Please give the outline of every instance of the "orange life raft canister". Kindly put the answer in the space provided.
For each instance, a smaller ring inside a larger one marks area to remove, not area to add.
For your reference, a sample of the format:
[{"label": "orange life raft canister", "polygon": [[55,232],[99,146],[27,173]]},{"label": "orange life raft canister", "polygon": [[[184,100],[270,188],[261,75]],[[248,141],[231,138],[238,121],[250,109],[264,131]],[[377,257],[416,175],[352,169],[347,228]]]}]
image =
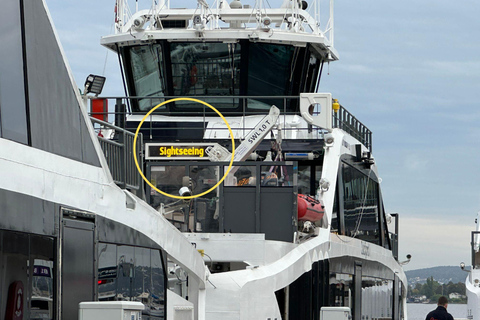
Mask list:
[{"label": "orange life raft canister", "polygon": [[298,214],[298,220],[315,222],[321,220],[325,214],[324,207],[321,202],[309,196],[301,194],[298,194],[297,200]]}]

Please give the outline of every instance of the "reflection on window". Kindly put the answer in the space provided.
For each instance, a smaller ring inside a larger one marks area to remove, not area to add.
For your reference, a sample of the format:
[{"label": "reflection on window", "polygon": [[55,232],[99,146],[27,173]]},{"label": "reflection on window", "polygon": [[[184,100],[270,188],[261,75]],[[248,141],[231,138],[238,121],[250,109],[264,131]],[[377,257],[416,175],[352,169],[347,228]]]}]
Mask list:
[{"label": "reflection on window", "polygon": [[[256,187],[256,166],[236,166],[231,169],[225,180],[225,186],[246,187]],[[224,169],[225,171],[229,168],[225,165]]]},{"label": "reflection on window", "polygon": [[123,301],[127,301],[131,299],[132,295],[132,283],[135,276],[135,268],[134,251],[134,247],[128,246],[118,246],[117,251],[117,263],[118,273],[117,278],[118,280],[117,285],[117,289],[116,300]]},{"label": "reflection on window", "polygon": [[[288,95],[289,85],[295,61],[294,56],[296,49],[292,46],[279,45],[275,44],[257,43],[250,43],[250,47],[248,61],[248,95],[255,96],[283,96]],[[281,106],[284,105],[283,100],[276,99],[272,98],[268,99],[249,99],[248,104],[249,108],[256,109],[263,109],[268,110],[273,105]]]},{"label": "reflection on window", "polygon": [[330,299],[329,306],[343,306],[352,308],[353,286],[353,276],[349,274],[335,273],[331,273],[329,282],[330,290],[329,288],[330,293],[329,294]]},{"label": "reflection on window", "polygon": [[160,254],[159,250],[150,250],[151,254],[151,269],[152,273],[151,278],[152,279],[151,284],[151,300],[149,301],[150,315],[153,316],[161,317],[164,315],[165,305],[165,281],[163,265]]},{"label": "reflection on window", "polygon": [[393,284],[393,280],[384,280],[376,278],[362,276],[362,319],[369,319],[392,318],[392,314],[393,308],[392,304]]},{"label": "reflection on window", "polygon": [[319,185],[319,181],[321,178],[322,166],[316,165],[298,165],[298,193],[308,195],[315,196]]},{"label": "reflection on window", "polygon": [[[186,170],[185,166],[152,166],[150,171],[151,175],[151,183],[157,188],[162,191],[169,194],[175,195],[179,195],[179,191],[183,184],[183,178],[186,174]],[[151,189],[151,205],[156,208],[162,203],[166,205],[173,205],[177,203],[178,199],[162,195],[153,189]]]},{"label": "reflection on window", "polygon": [[135,248],[135,270],[139,272],[134,277],[133,285],[133,289],[132,296],[134,301],[138,301],[143,303],[146,305],[150,305],[152,300],[151,291],[151,270],[150,249],[144,248]]},{"label": "reflection on window", "polygon": [[[54,279],[55,275],[54,262],[55,250],[53,238],[6,231],[0,231],[0,243],[3,243],[3,247],[0,246],[0,255],[3,259],[3,263],[0,266],[0,282],[3,286],[6,294],[11,286],[17,290],[21,288],[24,292],[22,309],[18,310],[20,314],[19,318],[30,319],[53,319],[55,304],[55,296]],[[2,317],[5,315],[6,305],[16,305],[16,295],[6,295],[0,302],[0,308],[4,313]],[[11,314],[5,318],[13,317]]]},{"label": "reflection on window", "polygon": [[53,261],[41,259],[34,259],[32,283],[32,295],[30,303],[30,311],[31,319],[53,319],[53,298],[54,294],[53,279]]},{"label": "reflection on window", "polygon": [[[193,230],[196,232],[218,232],[219,228],[219,208],[218,189],[216,189],[200,197],[194,199],[191,204],[192,208],[189,212],[189,230]],[[193,165],[189,167],[189,175],[192,186],[193,194],[200,194],[210,189],[218,182],[219,170],[219,166],[209,166]]]},{"label": "reflection on window", "polygon": [[[136,46],[130,48],[130,59],[136,95],[141,97],[154,96],[164,96],[164,79],[158,70],[163,70],[163,68],[159,66],[163,65],[163,58],[160,44],[155,44],[148,46]],[[163,101],[163,99],[150,99],[146,98],[139,100],[139,104],[140,110],[147,110]]]},{"label": "reflection on window", "polygon": [[110,244],[100,244],[99,247],[98,286],[99,301],[105,301],[116,300],[116,288],[117,284],[116,282],[117,276],[116,245]]},{"label": "reflection on window", "polygon": [[343,165],[344,195],[344,214],[346,235],[350,236],[354,236],[360,239],[374,243],[379,244],[380,239],[379,234],[378,211],[378,205],[379,201],[378,194],[378,184],[368,177],[356,169],[344,163]]},{"label": "reflection on window", "polygon": [[[171,50],[172,72],[174,95],[179,96],[203,96],[207,95],[222,96],[230,96],[239,94],[240,79],[240,45],[228,43],[188,43],[171,43]],[[222,99],[216,99],[209,102],[215,103],[215,108],[224,108],[238,105],[238,99],[226,98]],[[176,105],[198,107],[198,105],[191,105],[191,102],[185,101],[178,101]]]},{"label": "reflection on window", "polygon": [[142,317],[145,319],[164,319],[165,301],[165,277],[163,264],[160,252],[159,250],[153,249],[129,246],[119,246],[112,244],[107,244],[101,243],[99,246],[98,292],[100,301],[110,300],[125,301],[135,301],[142,302],[145,306]]},{"label": "reflection on window", "polygon": [[280,187],[293,186],[293,167],[285,165],[273,165],[269,166],[261,166],[261,175],[260,180],[261,186],[268,187]]},{"label": "reflection on window", "polygon": [[[338,210],[339,210],[339,206],[338,201],[339,203],[338,194],[338,190],[335,190],[335,196],[332,211],[332,216],[330,230],[333,233],[339,234],[340,232],[340,228],[339,223],[340,223],[339,219],[339,215]],[[337,187],[338,189],[338,184]]]}]

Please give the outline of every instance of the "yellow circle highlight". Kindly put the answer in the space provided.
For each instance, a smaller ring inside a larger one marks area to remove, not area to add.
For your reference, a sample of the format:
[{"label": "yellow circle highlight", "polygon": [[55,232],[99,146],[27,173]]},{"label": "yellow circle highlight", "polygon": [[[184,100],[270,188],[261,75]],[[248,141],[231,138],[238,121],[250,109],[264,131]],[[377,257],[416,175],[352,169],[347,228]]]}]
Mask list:
[{"label": "yellow circle highlight", "polygon": [[228,122],[222,114],[215,108],[211,105],[205,102],[198,99],[190,98],[182,97],[184,98],[176,98],[165,101],[157,105],[148,112],[143,118],[137,128],[134,138],[133,146],[133,150],[136,150],[136,143],[140,129],[147,117],[152,113],[158,108],[162,106],[171,102],[178,101],[191,101],[199,103],[204,105],[208,107],[214,111],[220,116],[227,126],[231,137],[232,145],[232,154],[230,162],[228,167],[223,177],[213,187],[206,191],[197,195],[185,196],[177,196],[166,193],[160,190],[153,185],[144,175],[138,163],[136,152],[134,152],[134,159],[136,167],[144,181],[151,187],[158,192],[164,195],[172,198],[181,199],[191,199],[199,197],[204,195],[212,191],[218,187],[223,181],[226,177],[231,169],[233,163],[235,152],[235,147],[234,136],[231,128]]}]

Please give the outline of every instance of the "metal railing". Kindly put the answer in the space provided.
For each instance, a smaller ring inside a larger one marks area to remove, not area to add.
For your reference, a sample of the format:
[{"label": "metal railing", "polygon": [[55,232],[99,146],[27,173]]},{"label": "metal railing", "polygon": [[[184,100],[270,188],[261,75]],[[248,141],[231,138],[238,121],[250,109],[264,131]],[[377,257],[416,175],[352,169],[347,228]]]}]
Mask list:
[{"label": "metal railing", "polygon": [[[194,98],[207,102],[215,106],[225,117],[234,116],[265,115],[268,111],[270,105],[275,104],[280,110],[281,116],[298,115],[299,96],[195,96]],[[168,128],[160,128],[151,121],[154,115],[159,116],[176,116],[180,120],[182,116],[194,116],[203,119],[203,126],[196,129],[207,131],[207,124],[206,117],[216,114],[206,106],[196,104],[188,107],[188,102],[182,101],[177,103],[180,108],[172,108],[168,105],[158,109],[152,114],[143,126],[142,132],[152,137],[155,136],[155,131],[165,130],[164,131],[183,129],[193,129],[185,123],[185,127],[181,128],[177,126]],[[363,144],[372,152],[372,132],[360,121],[341,105],[340,109],[332,114],[332,124],[334,128],[340,128],[358,140]],[[131,110],[131,105],[138,104],[139,101],[152,101],[151,105],[153,106],[162,101],[177,97],[156,96],[142,97],[104,97],[102,99],[115,100],[116,108],[115,114],[117,123],[125,129],[124,125],[119,122],[119,118],[125,118],[124,114],[133,114],[125,109],[125,105]],[[282,125],[284,132],[284,137],[288,137],[289,131],[295,131],[300,130],[296,127],[291,126],[286,123],[286,117],[281,117]],[[311,138],[321,139],[324,131],[313,128],[303,128],[302,130],[308,130]],[[244,123],[233,131],[243,130],[246,133],[254,127],[250,128]],[[147,111],[135,112],[136,115],[145,115]],[[215,128],[215,130],[222,130],[222,128]],[[126,128],[128,131],[133,128]],[[245,118],[241,121],[245,122]]]},{"label": "metal railing", "polygon": [[333,127],[342,129],[343,130],[358,140],[368,148],[372,153],[372,132],[361,122],[347,110],[342,106],[340,104],[340,109],[336,112],[333,113]]},{"label": "metal railing", "polygon": [[98,133],[98,139],[103,151],[112,176],[116,184],[122,188],[134,190],[141,193],[142,187],[141,178],[134,161],[133,153],[136,152],[139,163],[143,163],[142,153],[143,143],[143,138],[141,133],[139,133],[136,144],[137,150],[133,151],[134,134],[126,130],[101,120],[91,117],[91,120]]}]

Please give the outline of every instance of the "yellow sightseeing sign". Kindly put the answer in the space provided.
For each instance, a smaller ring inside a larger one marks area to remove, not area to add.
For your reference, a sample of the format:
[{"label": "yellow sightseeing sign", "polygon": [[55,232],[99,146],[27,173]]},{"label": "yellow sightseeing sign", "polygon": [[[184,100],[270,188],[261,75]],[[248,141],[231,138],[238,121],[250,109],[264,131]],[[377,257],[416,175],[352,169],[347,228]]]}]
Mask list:
[{"label": "yellow sightseeing sign", "polygon": [[146,143],[146,160],[194,160],[209,160],[209,159],[205,151],[205,149],[216,144],[214,143]]}]

